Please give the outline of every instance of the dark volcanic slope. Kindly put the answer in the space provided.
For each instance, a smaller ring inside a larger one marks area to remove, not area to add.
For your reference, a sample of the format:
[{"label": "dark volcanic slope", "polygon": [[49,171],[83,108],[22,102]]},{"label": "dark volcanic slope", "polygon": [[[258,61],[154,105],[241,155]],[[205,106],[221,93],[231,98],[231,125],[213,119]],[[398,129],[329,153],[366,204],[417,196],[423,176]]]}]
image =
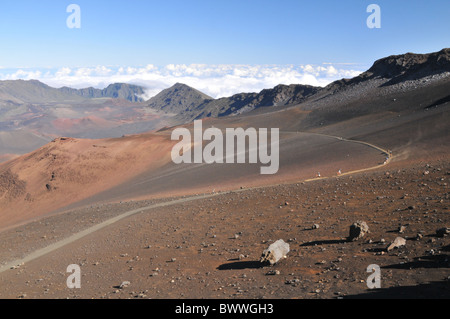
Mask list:
[{"label": "dark volcanic slope", "polygon": [[234,95],[231,97],[209,101],[198,107],[199,112],[195,118],[216,117],[221,117],[229,115],[235,115],[245,113],[262,107],[291,105],[300,103],[320,90],[320,88],[306,85],[279,85],[272,89],[266,89],[258,93],[242,93]]},{"label": "dark volcanic slope", "polygon": [[408,53],[400,55],[395,55],[377,60],[370,69],[356,77],[351,79],[345,79],[337,81],[329,85],[325,90],[335,90],[353,84],[357,84],[368,80],[377,79],[386,79],[387,81],[381,85],[388,86],[398,84],[402,82],[422,79],[428,77],[441,74],[446,72],[450,72],[450,48],[446,48],[441,51],[427,54],[422,54]]},{"label": "dark volcanic slope", "polygon": [[450,72],[450,47],[437,52],[429,54],[419,54],[409,53],[402,55],[398,55],[392,56],[376,61],[372,67],[365,73],[368,78],[372,76],[379,76],[392,79],[387,85],[399,83],[399,82],[409,80],[416,80],[428,76],[442,73],[443,72]]},{"label": "dark volcanic slope", "polygon": [[212,100],[212,98],[205,94],[184,84],[178,83],[171,87],[162,91],[148,101],[148,106],[153,109],[166,112],[167,113],[176,114],[183,116],[192,112],[200,105],[207,101]]},{"label": "dark volcanic slope", "polygon": [[[300,130],[328,128],[332,125],[340,123],[341,127],[346,129],[357,128],[362,124],[371,120],[363,117],[377,115],[383,117],[402,116],[402,115],[444,106],[448,100],[448,93],[450,89],[450,49],[444,49],[439,52],[428,54],[408,54],[390,57],[378,60],[369,70],[354,78],[339,80],[322,89],[299,106],[304,111],[309,113],[306,119],[301,122]],[[359,119],[363,123],[348,123],[344,121]]]}]

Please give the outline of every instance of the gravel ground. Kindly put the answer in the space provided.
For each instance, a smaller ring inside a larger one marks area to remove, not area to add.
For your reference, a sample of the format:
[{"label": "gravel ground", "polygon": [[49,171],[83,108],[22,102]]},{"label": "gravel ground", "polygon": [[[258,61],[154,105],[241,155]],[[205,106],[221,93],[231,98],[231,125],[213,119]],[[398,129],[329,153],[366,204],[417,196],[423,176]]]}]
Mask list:
[{"label": "gravel ground", "polygon": [[[5,298],[234,298],[328,298],[373,297],[450,298],[450,237],[436,237],[436,230],[450,225],[448,179],[450,175],[450,163],[446,160],[427,164],[412,164],[403,168],[393,168],[310,182],[248,190],[159,208],[131,216],[31,262],[0,274],[0,297]],[[70,225],[73,232],[100,220],[149,203],[143,201],[82,209],[28,226],[27,243],[16,241],[21,232],[2,238],[2,245],[13,250],[31,251],[30,245],[42,245],[42,234],[47,234]],[[259,261],[261,253],[269,244],[281,238],[290,245],[289,255],[274,266],[263,265]],[[347,238],[350,224],[363,219],[368,225],[371,232],[359,241],[349,242]],[[71,264],[78,264],[81,268],[82,289],[68,289],[66,267]],[[381,289],[369,290],[366,283],[368,276],[367,267],[372,264],[381,266]],[[406,246],[387,252],[386,247],[397,237],[406,238]],[[131,283],[125,287],[118,287],[125,281]]]}]

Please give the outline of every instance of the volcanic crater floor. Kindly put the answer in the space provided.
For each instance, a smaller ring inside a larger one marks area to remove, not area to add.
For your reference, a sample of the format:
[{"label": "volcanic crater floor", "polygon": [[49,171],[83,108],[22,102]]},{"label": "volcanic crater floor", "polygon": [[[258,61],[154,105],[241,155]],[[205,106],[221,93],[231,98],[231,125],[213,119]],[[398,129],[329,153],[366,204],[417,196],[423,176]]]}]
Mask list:
[{"label": "volcanic crater floor", "polygon": [[[139,298],[164,299],[229,299],[416,298],[450,298],[450,236],[438,237],[435,230],[450,226],[449,195],[450,161],[437,160],[403,165],[391,165],[372,171],[313,181],[249,189],[243,188],[236,191],[150,209],[129,216],[40,257],[0,272],[0,296],[7,299],[100,298],[118,299]],[[161,199],[93,205],[50,217],[0,232],[0,265],[23,258],[33,252],[128,211],[174,199]],[[279,238],[290,244],[290,251],[286,258],[271,266],[259,263],[262,251]],[[370,232],[358,241],[348,241],[349,226],[360,219],[368,224]],[[81,289],[68,289],[66,282],[70,274],[65,271],[70,264],[79,264],[81,271]],[[381,267],[381,288],[370,290],[367,285],[367,267],[374,264]],[[397,237],[406,238],[406,245],[388,252],[385,248]],[[128,285],[120,287],[127,280]]]}]

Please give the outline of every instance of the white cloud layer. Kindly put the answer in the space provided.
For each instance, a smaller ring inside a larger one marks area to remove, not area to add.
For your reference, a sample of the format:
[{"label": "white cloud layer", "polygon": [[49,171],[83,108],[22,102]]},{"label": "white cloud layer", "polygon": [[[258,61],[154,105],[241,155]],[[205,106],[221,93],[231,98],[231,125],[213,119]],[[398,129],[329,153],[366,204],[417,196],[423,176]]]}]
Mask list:
[{"label": "white cloud layer", "polygon": [[134,67],[130,66],[114,67],[105,66],[70,68],[64,67],[57,69],[1,69],[0,74],[0,80],[35,79],[57,88],[64,86],[76,88],[96,87],[101,89],[112,83],[127,83],[141,85],[147,88],[145,100],[178,82],[186,84],[199,90],[215,98],[226,97],[243,92],[259,92],[264,89],[272,88],[279,84],[306,84],[316,86],[325,86],[336,80],[344,78],[351,78],[358,75],[363,71],[354,69],[355,65],[346,65],[325,63],[321,65],[239,65],[171,64],[161,67],[150,64],[143,67]]}]

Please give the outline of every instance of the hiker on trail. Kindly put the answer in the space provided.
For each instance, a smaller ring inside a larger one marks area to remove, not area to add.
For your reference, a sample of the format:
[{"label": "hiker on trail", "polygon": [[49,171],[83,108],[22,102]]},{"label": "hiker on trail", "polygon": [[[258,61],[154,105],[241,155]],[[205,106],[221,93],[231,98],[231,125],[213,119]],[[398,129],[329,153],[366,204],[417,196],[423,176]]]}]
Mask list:
[{"label": "hiker on trail", "polygon": [[341,175],[342,173],[341,168],[340,170],[339,168],[338,175]]},{"label": "hiker on trail", "polygon": [[321,175],[319,171],[316,176],[317,177],[321,177]]}]

